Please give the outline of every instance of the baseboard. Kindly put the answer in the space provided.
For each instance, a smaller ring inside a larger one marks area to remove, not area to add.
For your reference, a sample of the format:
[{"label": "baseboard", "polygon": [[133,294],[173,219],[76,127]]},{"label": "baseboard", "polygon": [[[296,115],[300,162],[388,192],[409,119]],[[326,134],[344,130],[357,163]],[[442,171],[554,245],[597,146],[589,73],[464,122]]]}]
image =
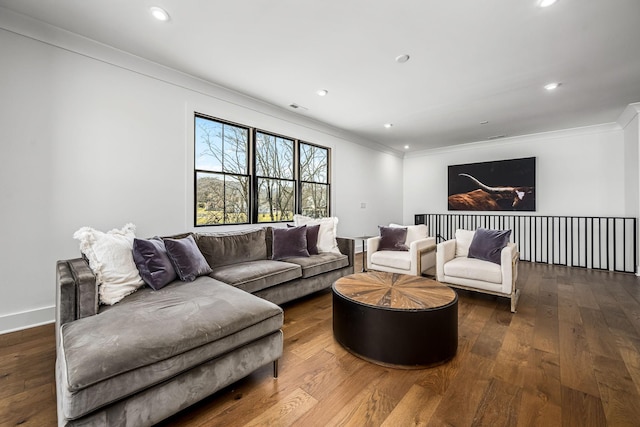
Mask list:
[{"label": "baseboard", "polygon": [[0,316],[0,334],[4,334],[21,330],[54,322],[55,320],[55,306],[51,306],[32,310]]}]

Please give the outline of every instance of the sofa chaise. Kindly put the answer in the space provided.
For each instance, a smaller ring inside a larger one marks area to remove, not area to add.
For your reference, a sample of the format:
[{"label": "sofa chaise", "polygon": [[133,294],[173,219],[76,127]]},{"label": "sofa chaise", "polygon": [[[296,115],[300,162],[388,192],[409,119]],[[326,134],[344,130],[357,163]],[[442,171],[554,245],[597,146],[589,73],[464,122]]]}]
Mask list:
[{"label": "sofa chaise", "polygon": [[59,426],[147,426],[158,422],[272,362],[275,376],[283,348],[283,311],[278,305],[331,286],[337,278],[353,273],[354,243],[352,239],[336,238],[339,252],[275,260],[271,260],[272,228],[267,227],[248,231],[204,234],[190,233],[211,268],[211,273],[188,281],[177,280],[157,290],[145,286],[112,305],[99,305],[97,277],[85,257],[57,261],[56,343],[57,347],[56,374]]}]

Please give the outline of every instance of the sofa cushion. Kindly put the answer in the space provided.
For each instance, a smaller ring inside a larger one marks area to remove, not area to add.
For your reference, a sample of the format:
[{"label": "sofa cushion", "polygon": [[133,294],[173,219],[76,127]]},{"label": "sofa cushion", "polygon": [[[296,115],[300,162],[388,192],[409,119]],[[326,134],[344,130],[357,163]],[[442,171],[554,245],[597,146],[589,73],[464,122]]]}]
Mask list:
[{"label": "sofa cushion", "polygon": [[180,280],[185,281],[193,281],[197,277],[211,273],[211,268],[201,253],[193,237],[190,235],[184,238],[178,239],[166,238],[164,241],[166,250],[170,260]]},{"label": "sofa cushion", "polygon": [[243,262],[232,265],[227,265],[215,268],[210,276],[220,281],[236,287],[250,293],[286,282],[302,276],[301,266],[287,262],[270,260],[259,260],[255,261]]},{"label": "sofa cushion", "polygon": [[[307,248],[309,255],[316,255],[319,253],[317,243],[318,245],[318,238],[319,234],[320,224],[313,225],[309,224],[310,225],[306,225],[306,230]],[[287,227],[291,228],[296,226],[287,223]]]},{"label": "sofa cushion", "polygon": [[80,250],[87,257],[90,267],[95,274],[99,283],[99,295],[101,303],[110,305],[118,302],[141,287],[144,283],[135,264],[132,251],[135,234],[135,225],[128,223],[121,230],[115,229],[105,232],[99,231],[89,227],[82,227],[74,233],[73,237],[80,241]]},{"label": "sofa cushion", "polygon": [[148,240],[135,238],[133,244],[133,257],[136,265],[143,280],[154,290],[158,290],[165,286],[177,278],[177,274],[167,253],[164,242],[158,238]]},{"label": "sofa cushion", "polygon": [[346,267],[349,265],[348,256],[342,254],[326,253],[319,254],[308,257],[303,257],[287,258],[287,262],[299,265],[302,269],[302,278],[306,278],[316,276],[331,271]]},{"label": "sofa cushion", "polygon": [[200,233],[196,234],[196,241],[201,252],[210,266],[214,269],[217,267],[250,261],[263,260],[267,259],[266,233],[264,228],[260,228],[255,230],[213,233],[208,234]]},{"label": "sofa cushion", "polygon": [[106,308],[98,314],[62,325],[58,354],[65,372],[63,391],[65,417],[71,419],[80,417],[100,407],[129,395],[151,385],[159,383],[202,363],[280,329],[283,321],[283,311],[274,304],[203,275],[192,282],[178,282],[157,291],[144,288],[115,305]]},{"label": "sofa cushion", "polygon": [[340,251],[336,242],[338,217],[313,218],[297,214],[294,217],[294,225],[298,226],[305,225],[309,226],[312,225],[320,225],[317,243],[318,252],[323,253],[327,252],[339,254]]},{"label": "sofa cushion", "polygon": [[444,272],[445,276],[469,279],[500,284],[502,283],[502,279],[501,266],[494,263],[473,258],[457,257],[452,260],[444,264]]},{"label": "sofa cushion", "polygon": [[272,228],[272,260],[280,260],[293,257],[308,257],[309,253],[307,247],[307,225],[284,228]]},{"label": "sofa cushion", "polygon": [[377,251],[371,254],[371,260],[372,264],[387,267],[405,270],[411,270],[411,264],[410,253],[406,251]]}]

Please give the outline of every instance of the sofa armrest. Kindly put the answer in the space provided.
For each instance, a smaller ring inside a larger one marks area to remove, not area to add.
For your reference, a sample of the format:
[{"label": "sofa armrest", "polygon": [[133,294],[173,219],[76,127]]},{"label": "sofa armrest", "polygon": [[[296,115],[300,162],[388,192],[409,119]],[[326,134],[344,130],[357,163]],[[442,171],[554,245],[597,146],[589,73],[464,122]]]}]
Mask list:
[{"label": "sofa armrest", "polygon": [[449,261],[453,259],[455,256],[456,243],[455,239],[451,239],[437,244],[436,255],[436,272],[438,281],[444,282],[444,264]]},{"label": "sofa armrest", "polygon": [[347,255],[349,260],[349,266],[354,267],[355,255],[355,243],[354,239],[347,238],[341,237],[336,237],[336,241],[338,245],[338,248],[342,254]]},{"label": "sofa armrest", "polygon": [[57,283],[56,301],[57,305],[57,321],[60,326],[70,321],[97,314],[98,310],[98,283],[95,275],[89,266],[86,260],[82,258],[57,261],[56,283]]},{"label": "sofa armrest", "polygon": [[59,338],[60,328],[66,323],[85,317],[91,316],[97,314],[98,310],[98,284],[95,275],[84,258],[77,258],[76,259],[64,260],[58,261],[56,265],[56,341],[59,342]]}]

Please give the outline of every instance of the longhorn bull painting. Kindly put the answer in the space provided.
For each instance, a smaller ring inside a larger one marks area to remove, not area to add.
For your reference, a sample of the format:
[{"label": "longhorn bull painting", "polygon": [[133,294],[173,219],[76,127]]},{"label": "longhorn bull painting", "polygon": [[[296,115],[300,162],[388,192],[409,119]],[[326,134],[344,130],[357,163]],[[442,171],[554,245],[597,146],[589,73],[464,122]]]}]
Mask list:
[{"label": "longhorn bull painting", "polygon": [[476,211],[535,211],[535,157],[509,160],[449,166],[449,175],[448,210]]}]

